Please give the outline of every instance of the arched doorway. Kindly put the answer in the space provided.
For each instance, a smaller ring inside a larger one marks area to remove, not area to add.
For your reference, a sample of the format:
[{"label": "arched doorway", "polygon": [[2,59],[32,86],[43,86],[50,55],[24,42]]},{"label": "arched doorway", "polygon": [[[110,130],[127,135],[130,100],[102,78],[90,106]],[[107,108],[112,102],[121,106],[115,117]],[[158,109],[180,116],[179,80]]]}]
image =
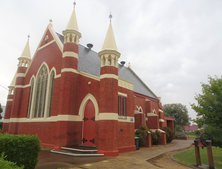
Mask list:
[{"label": "arched doorway", "polygon": [[84,116],[83,121],[84,121],[83,130],[83,145],[94,146],[95,146],[94,141],[95,143],[95,108],[93,103],[90,99],[86,105],[84,112]]}]

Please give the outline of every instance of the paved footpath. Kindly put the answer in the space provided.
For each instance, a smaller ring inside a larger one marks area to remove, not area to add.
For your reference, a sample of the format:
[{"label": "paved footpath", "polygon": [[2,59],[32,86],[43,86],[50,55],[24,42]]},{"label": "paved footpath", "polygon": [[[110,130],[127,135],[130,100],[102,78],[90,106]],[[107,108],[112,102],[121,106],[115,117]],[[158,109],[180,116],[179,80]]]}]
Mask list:
[{"label": "paved footpath", "polygon": [[148,169],[146,168],[153,169],[159,169],[159,167],[157,167],[146,161],[148,160],[155,157],[167,152],[188,148],[193,142],[193,140],[174,140],[169,144],[164,146],[160,146],[148,148],[145,147],[133,152],[123,153],[116,157],[111,159],[107,159],[102,161],[81,165],[77,166],[79,167],[73,167],[76,169],[80,168],[83,169],[107,169],[105,168],[112,169]]}]

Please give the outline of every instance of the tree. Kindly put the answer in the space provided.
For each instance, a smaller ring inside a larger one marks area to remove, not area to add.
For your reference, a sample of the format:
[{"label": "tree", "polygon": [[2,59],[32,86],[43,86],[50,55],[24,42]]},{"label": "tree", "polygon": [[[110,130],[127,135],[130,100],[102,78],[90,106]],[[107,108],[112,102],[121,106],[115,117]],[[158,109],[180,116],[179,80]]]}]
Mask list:
[{"label": "tree", "polygon": [[206,84],[202,83],[202,94],[196,94],[195,99],[197,101],[197,105],[193,103],[194,104],[191,104],[192,109],[196,111],[197,112],[197,116],[196,120],[194,120],[198,125],[200,127],[204,125],[208,126],[206,127],[205,128],[205,132],[210,133],[213,138],[213,142],[211,143],[215,146],[218,146],[222,148],[222,131],[221,133],[222,127],[222,78],[218,78],[216,75],[213,79],[213,77],[209,76],[208,79],[208,83],[210,84]]},{"label": "tree", "polygon": [[190,117],[189,119],[188,111],[185,105],[183,105],[180,103],[176,103],[174,104],[167,104],[163,106],[163,110],[164,114],[166,117],[170,117],[175,119],[175,126],[179,126],[183,127],[183,126],[191,124],[189,123]]},{"label": "tree", "polygon": [[2,115],[1,114],[3,111],[0,103],[0,119],[2,119]]}]

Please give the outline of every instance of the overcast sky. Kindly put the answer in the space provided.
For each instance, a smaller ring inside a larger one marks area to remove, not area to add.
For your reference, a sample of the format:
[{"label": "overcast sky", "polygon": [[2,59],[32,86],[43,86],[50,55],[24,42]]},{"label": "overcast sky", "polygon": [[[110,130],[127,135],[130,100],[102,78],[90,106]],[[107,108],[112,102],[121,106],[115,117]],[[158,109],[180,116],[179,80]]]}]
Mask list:
[{"label": "overcast sky", "polygon": [[[157,96],[162,98],[162,104],[175,103],[181,103],[187,106],[191,118],[196,118],[196,113],[190,108],[190,103],[196,103],[194,99],[195,93],[201,93],[201,82],[207,83],[208,79],[208,75],[212,76],[216,75],[220,77],[222,69],[222,0],[113,0],[76,0],[76,12],[79,29],[82,35],[80,43],[85,46],[88,42],[94,45],[93,49],[97,52],[101,50],[109,23],[109,18],[110,10],[113,16],[112,22],[118,50],[122,54],[119,61],[124,60],[130,63],[132,68]],[[18,60],[17,59],[21,54],[27,41],[27,35],[30,34],[30,45],[32,58],[49,22],[49,18],[53,20],[53,26],[55,31],[61,34],[67,25],[73,9],[73,0],[40,0],[36,1],[24,0],[0,0],[0,61],[1,65],[0,74],[0,103],[6,106],[7,95],[7,91],[3,86],[7,88],[10,84],[13,77],[17,69]]]}]

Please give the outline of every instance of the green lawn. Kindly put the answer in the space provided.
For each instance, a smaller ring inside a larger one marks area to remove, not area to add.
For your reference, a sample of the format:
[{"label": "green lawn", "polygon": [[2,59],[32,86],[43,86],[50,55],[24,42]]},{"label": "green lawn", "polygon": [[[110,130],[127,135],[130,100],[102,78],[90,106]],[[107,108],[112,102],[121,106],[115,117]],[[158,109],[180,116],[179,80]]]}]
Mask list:
[{"label": "green lawn", "polygon": [[[185,164],[196,164],[195,152],[194,148],[192,149],[190,149],[183,152],[178,153],[172,156],[175,158],[175,159]],[[214,163],[214,165],[217,169],[221,169],[222,167],[222,148],[220,148],[212,147]],[[200,148],[201,163],[204,164],[209,165],[208,160],[207,154],[207,150],[205,147],[204,149]]]},{"label": "green lawn", "polygon": [[186,138],[197,138],[197,136],[195,135],[187,135],[189,134],[185,135],[188,137]]},{"label": "green lawn", "polygon": [[42,147],[41,146],[41,150],[51,150],[53,149]]}]

